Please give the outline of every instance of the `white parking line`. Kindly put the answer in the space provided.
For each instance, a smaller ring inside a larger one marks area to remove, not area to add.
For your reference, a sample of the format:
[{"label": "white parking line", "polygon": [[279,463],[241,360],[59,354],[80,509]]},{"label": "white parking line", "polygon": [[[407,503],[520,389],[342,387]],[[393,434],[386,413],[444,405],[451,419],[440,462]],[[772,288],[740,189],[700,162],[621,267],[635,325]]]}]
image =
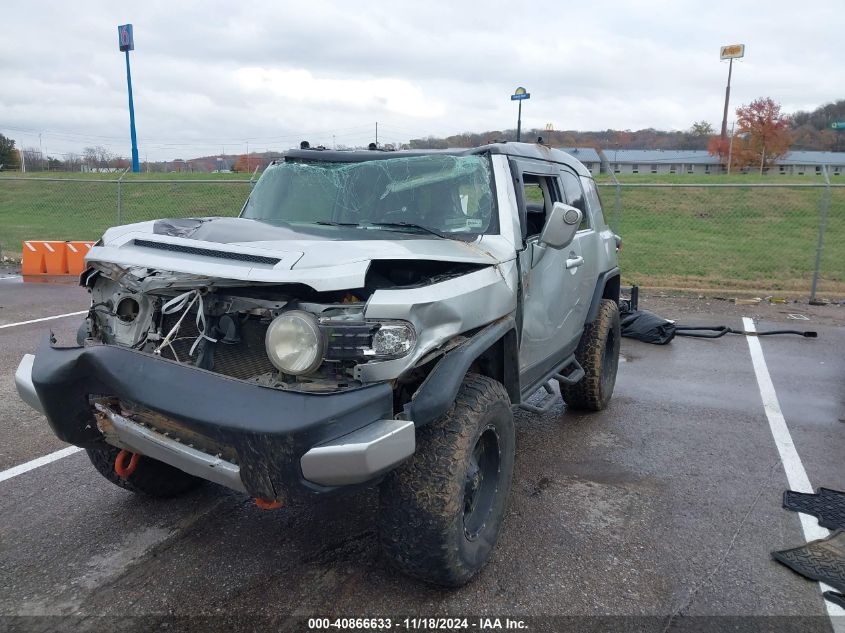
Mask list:
[{"label": "white parking line", "polygon": [[68,447],[11,468],[4,471],[0,472],[0,483],[40,467],[76,453],[84,449],[74,446],[68,446]]},{"label": "white parking line", "polygon": [[15,280],[19,279],[22,277],[19,275],[15,275],[17,276],[0,277],[0,281]]},{"label": "white parking line", "polygon": [[[791,490],[812,494],[814,491],[795,446],[783,415],[776,392],[767,367],[758,336],[746,336],[757,381],[767,419]],[[816,519],[804,513],[798,513],[805,539],[810,541],[829,537],[829,531],[819,526]],[[834,631],[845,631],[845,624],[842,620],[845,615],[845,610],[823,598]],[[752,318],[743,317],[743,324],[746,332],[757,332]],[[834,589],[820,582],[821,591],[826,591]]]},{"label": "white parking line", "polygon": [[81,311],[52,316],[29,320],[21,322],[0,325],[0,329],[8,328],[25,325],[47,321],[78,315],[86,314],[88,310]]}]

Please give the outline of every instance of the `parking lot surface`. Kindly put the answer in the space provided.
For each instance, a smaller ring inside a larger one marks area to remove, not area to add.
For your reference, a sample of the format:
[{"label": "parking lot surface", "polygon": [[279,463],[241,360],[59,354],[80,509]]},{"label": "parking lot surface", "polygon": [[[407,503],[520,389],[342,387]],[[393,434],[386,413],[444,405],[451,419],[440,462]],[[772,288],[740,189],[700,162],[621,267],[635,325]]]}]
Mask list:
[{"label": "parking lot surface", "polygon": [[[571,414],[561,403],[544,416],[517,412],[517,467],[504,529],[491,562],[469,586],[447,591],[422,585],[392,571],[378,553],[375,525],[378,498],[374,491],[265,512],[246,497],[210,484],[177,500],[154,501],[120,490],[97,474],[81,451],[0,482],[0,616],[74,616],[77,623],[99,616],[207,616],[247,622],[252,618],[294,616],[631,616],[626,622],[655,622],[658,630],[671,630],[700,616],[805,616],[801,624],[828,631],[832,623],[818,587],[773,561],[769,552],[805,543],[798,515],[780,508],[787,480],[764,408],[746,336],[727,336],[716,341],[677,339],[665,348],[625,340],[616,391],[610,409],[598,414]],[[818,340],[779,336],[760,339],[768,370],[796,450],[812,486],[845,490],[845,330],[829,320],[815,318],[799,327],[819,330]],[[0,279],[0,472],[62,449],[43,418],[17,399],[12,375],[22,354],[32,352],[50,328],[64,344],[73,342],[80,315],[18,325],[22,322],[86,310],[87,293],[72,285],[24,284],[19,278]],[[743,326],[739,316],[665,305],[663,309],[683,313],[684,322]],[[760,330],[785,324],[774,312],[756,324]],[[4,620],[24,628],[27,618]]]}]

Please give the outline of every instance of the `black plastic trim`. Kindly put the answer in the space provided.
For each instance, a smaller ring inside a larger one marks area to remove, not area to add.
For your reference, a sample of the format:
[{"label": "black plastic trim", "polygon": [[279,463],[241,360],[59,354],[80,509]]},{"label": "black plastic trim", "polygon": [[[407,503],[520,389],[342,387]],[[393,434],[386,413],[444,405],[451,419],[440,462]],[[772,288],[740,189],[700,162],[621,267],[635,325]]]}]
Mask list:
[{"label": "black plastic trim", "polygon": [[[598,275],[597,282],[594,291],[585,323],[592,323],[597,316],[601,300],[602,300],[607,282],[614,277],[620,276],[620,269],[616,267]],[[618,302],[618,297],[615,298]]]},{"label": "black plastic trim", "polygon": [[446,354],[431,371],[408,404],[404,408],[407,419],[412,420],[417,427],[428,424],[447,411],[454,401],[465,376],[473,362],[482,354],[511,331],[516,329],[513,317],[507,316],[482,329],[466,342]]}]

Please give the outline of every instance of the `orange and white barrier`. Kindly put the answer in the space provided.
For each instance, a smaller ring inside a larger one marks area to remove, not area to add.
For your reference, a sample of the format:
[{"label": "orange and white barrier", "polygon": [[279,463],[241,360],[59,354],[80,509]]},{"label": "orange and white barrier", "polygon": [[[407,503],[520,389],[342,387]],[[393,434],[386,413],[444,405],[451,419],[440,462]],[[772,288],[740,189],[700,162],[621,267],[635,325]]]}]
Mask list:
[{"label": "orange and white barrier", "polygon": [[69,241],[66,243],[67,253],[67,258],[68,274],[73,275],[80,275],[85,269],[85,257],[95,242],[89,241]]},{"label": "orange and white barrier", "polygon": [[32,240],[23,242],[22,251],[22,275],[26,276],[35,275],[77,275],[82,273],[85,267],[84,259],[94,242],[82,241],[67,242],[63,241],[39,241]]}]

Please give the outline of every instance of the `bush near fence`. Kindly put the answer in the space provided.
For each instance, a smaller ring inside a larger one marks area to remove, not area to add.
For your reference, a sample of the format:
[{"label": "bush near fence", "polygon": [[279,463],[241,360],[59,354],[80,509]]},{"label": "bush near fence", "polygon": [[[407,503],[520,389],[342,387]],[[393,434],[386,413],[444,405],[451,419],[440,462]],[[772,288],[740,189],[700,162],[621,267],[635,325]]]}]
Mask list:
[{"label": "bush near fence", "polygon": [[[821,213],[826,201],[828,210],[823,251],[819,268],[818,293],[836,298],[845,296],[845,185],[762,183],[708,183],[697,184],[599,183],[606,219],[625,241],[620,260],[625,283],[651,287],[737,291],[774,294],[809,294],[815,263]],[[123,181],[84,178],[62,179],[0,177],[0,247],[5,256],[19,257],[23,239],[95,240],[110,226],[166,217],[236,216],[240,211],[253,183],[245,179],[131,179]]]}]

